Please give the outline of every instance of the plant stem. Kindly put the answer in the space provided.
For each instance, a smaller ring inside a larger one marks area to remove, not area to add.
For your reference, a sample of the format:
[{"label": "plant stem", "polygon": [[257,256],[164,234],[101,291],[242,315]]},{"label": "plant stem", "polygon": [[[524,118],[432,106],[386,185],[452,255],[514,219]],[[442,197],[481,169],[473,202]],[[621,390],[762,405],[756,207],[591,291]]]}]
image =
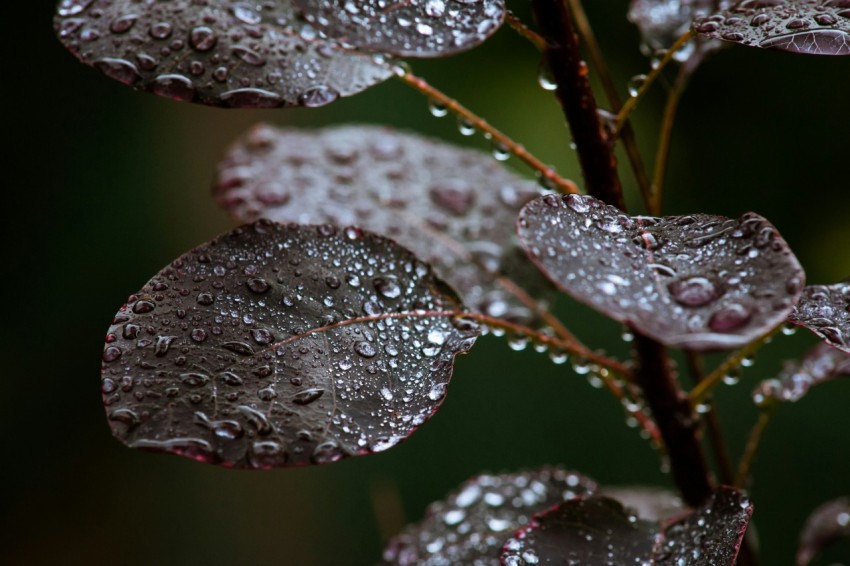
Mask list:
[{"label": "plant stem", "polygon": [[676,381],[669,355],[661,344],[636,332],[634,342],[638,363],[634,373],[636,381],[643,389],[645,396],[668,450],[672,475],[686,503],[693,507],[700,505],[710,496],[712,489],[709,470],[703,449],[698,436],[698,420],[686,396]]},{"label": "plant stem", "polygon": [[[595,35],[580,0],[568,0],[571,11],[580,37],[587,49],[593,66],[597,73],[612,112],[617,113],[623,105]],[[630,122],[626,122],[623,127],[620,136],[638,187],[645,205],[649,209],[651,201],[651,189],[650,180],[643,162],[636,140],[635,134]]]},{"label": "plant stem", "polygon": [[546,46],[545,40],[538,34],[526,26],[512,11],[508,10],[505,17],[505,22],[522,37],[532,43],[537,50],[543,52]]},{"label": "plant stem", "polygon": [[656,153],[651,191],[651,197],[649,209],[651,214],[656,216],[661,214],[664,187],[671,144],[674,123],[681,97],[684,92],[690,74],[683,65],[680,70],[672,87],[668,94],[663,116]]},{"label": "plant stem", "polygon": [[[729,485],[733,480],[733,471],[731,462],[725,444],[721,427],[716,412],[713,407],[704,416],[707,427],[709,442],[711,446],[721,483]],[[690,351],[686,351],[685,354],[688,365],[689,371],[693,381],[697,384],[703,380],[705,376],[703,368],[702,359],[697,353]]]},{"label": "plant stem", "polygon": [[757,421],[751,431],[743,454],[740,460],[734,482],[735,487],[744,488],[749,476],[761,441],[765,431],[773,416],[778,405],[776,402],[763,408]]},{"label": "plant stem", "polygon": [[433,101],[443,105],[450,111],[467,121],[473,126],[490,137],[494,143],[499,145],[538,172],[541,178],[547,185],[564,193],[580,193],[579,189],[575,183],[559,176],[552,167],[545,164],[526,150],[524,146],[514,141],[506,135],[491,125],[487,121],[471,111],[454,99],[429,84],[423,79],[403,69],[399,68],[397,75],[401,80],[427,96]]},{"label": "plant stem", "polygon": [[730,355],[713,371],[692,390],[689,395],[691,405],[695,406],[703,402],[715,386],[719,384],[723,377],[740,366],[743,359],[756,351],[773,337],[781,328],[782,323],[761,337],[751,342],[739,350]]},{"label": "plant stem", "polygon": [[689,41],[695,37],[694,31],[690,30],[676,40],[676,42],[667,50],[657,66],[650,71],[640,86],[635,96],[631,96],[623,106],[618,114],[616,123],[615,132],[620,132],[624,124],[637,105],[643,95],[660,75],[668,63],[673,60],[674,55]]},{"label": "plant stem", "polygon": [[621,209],[625,208],[622,191],[617,172],[614,150],[614,138],[609,136],[600,119],[594,94],[589,83],[587,66],[581,57],[578,38],[573,27],[572,17],[564,0],[533,0],[532,5],[535,16],[543,36],[547,43],[543,58],[549,67],[557,85],[556,92],[573,136],[588,193]]}]

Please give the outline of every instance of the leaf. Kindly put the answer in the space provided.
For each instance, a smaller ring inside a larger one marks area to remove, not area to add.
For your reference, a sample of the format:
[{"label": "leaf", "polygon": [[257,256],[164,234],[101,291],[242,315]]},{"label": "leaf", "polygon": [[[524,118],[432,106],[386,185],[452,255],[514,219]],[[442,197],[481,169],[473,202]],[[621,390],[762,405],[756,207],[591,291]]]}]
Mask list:
[{"label": "leaf", "polygon": [[504,566],[517,566],[531,564],[650,564],[658,565],[705,564],[715,566],[731,566],[735,563],[752,511],[752,506],[743,494],[732,488],[720,487],[701,508],[662,528],[656,521],[648,521],[626,511],[618,501],[600,496],[568,501],[535,516],[528,527],[521,530],[505,544],[501,559]]},{"label": "leaf", "polygon": [[813,387],[827,381],[840,377],[850,376],[850,354],[824,343],[820,343],[811,350],[799,361],[786,361],[778,378],[763,381],[754,392],[753,397],[757,405],[763,405],[769,402],[795,402],[799,400]]},{"label": "leaf", "polygon": [[801,326],[813,332],[830,345],[850,354],[850,280],[832,285],[814,285],[805,287],[799,300],[788,318],[789,323]]},{"label": "leaf", "polygon": [[62,43],[82,61],[114,79],[138,89],[177,100],[197,102],[214,106],[266,108],[285,106],[320,106],[359,92],[392,76],[393,72],[390,64],[322,38],[309,26],[298,20],[291,0],[268,1],[263,3],[227,0],[64,0],[58,6],[55,27]]},{"label": "leaf", "polygon": [[734,566],[754,508],[742,492],[730,487],[721,486],[714,492],[709,500],[689,515],[665,527],[662,536],[652,554],[652,565],[708,564],[714,566]]},{"label": "leaf", "polygon": [[774,49],[804,54],[825,55],[850,55],[850,0],[744,0],[732,8],[693,20],[693,29],[702,36],[757,47]]},{"label": "leaf", "polygon": [[408,526],[405,531],[391,540],[384,553],[384,564],[430,566],[453,564],[487,565],[498,564],[500,550],[505,540],[520,527],[528,523],[532,515],[561,501],[589,495],[596,490],[596,483],[574,472],[545,467],[534,471],[497,475],[483,475],[470,479],[445,500],[430,505],[424,518],[420,523]]},{"label": "leaf", "polygon": [[128,446],[177,454],[227,467],[268,468],[322,463],[388,449],[430,418],[442,402],[456,355],[468,351],[479,332],[478,326],[457,315],[463,308],[457,296],[408,251],[385,238],[353,228],[288,225],[262,221],[238,228],[183,255],[155,276],[120,309],[109,331],[103,356],[102,391],[112,432]]},{"label": "leaf", "polygon": [[670,518],[675,515],[681,515],[686,508],[678,495],[668,490],[655,487],[639,486],[626,486],[624,487],[604,487],[599,494],[618,501],[629,511],[645,520],[658,521]]},{"label": "leaf", "polygon": [[623,322],[669,346],[700,350],[741,347],[781,323],[791,310],[804,285],[804,272],[784,240],[767,220],[751,212],[736,220],[702,214],[661,218],[624,216],[619,210],[590,197],[575,195],[549,195],[532,201],[521,211],[518,223],[519,240],[531,258],[554,283],[570,295],[618,321]]},{"label": "leaf", "polygon": [[[641,36],[641,51],[647,56],[652,56],[671,47],[677,39],[688,31],[694,18],[714,10],[717,3],[715,0],[632,0],[629,7],[628,18],[639,29]],[[676,61],[683,63],[694,57],[701,59],[719,48],[722,43],[712,40],[697,39],[688,43],[673,56]]]},{"label": "leaf", "polygon": [[530,525],[519,532],[505,543],[500,562],[505,566],[517,566],[535,564],[644,564],[641,558],[650,556],[659,528],[657,524],[642,520],[626,512],[620,503],[607,497],[596,496],[585,499],[576,499],[566,502],[535,516]]},{"label": "leaf", "polygon": [[373,126],[349,126],[307,131],[258,125],[234,144],[220,165],[215,193],[218,202],[238,221],[250,221],[262,216],[275,220],[311,223],[355,224],[397,240],[435,268],[437,274],[458,290],[469,307],[491,316],[526,322],[534,318],[534,312],[499,281],[505,275],[542,302],[551,292],[550,285],[515,245],[513,227],[517,213],[527,201],[540,194],[532,182],[522,180],[480,152],[457,148],[428,138]]},{"label": "leaf", "polygon": [[504,0],[408,0],[404,2],[388,2],[384,0],[364,0],[357,2],[346,0],[293,0],[307,20],[329,36],[367,51],[373,51],[406,57],[439,57],[465,51],[483,42],[501,26],[506,11]]},{"label": "leaf", "polygon": [[844,497],[823,504],[815,509],[808,518],[801,532],[797,555],[797,566],[805,566],[811,562],[819,552],[837,540],[850,537],[850,498]]}]

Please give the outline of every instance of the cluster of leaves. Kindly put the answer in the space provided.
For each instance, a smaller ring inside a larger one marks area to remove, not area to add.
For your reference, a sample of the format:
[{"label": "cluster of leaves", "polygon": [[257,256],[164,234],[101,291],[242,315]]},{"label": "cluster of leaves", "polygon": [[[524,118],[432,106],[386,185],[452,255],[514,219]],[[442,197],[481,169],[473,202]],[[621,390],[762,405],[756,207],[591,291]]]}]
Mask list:
[{"label": "cluster of leaves", "polygon": [[[546,306],[554,287],[667,347],[699,352],[745,347],[787,322],[809,328],[826,342],[755,392],[758,403],[799,399],[809,386],[850,372],[850,283],[806,287],[802,268],[774,226],[753,212],[736,219],[700,214],[671,217],[631,216],[590,196],[552,194],[508,171],[485,155],[388,128],[349,126],[308,132],[260,125],[236,142],[220,165],[214,197],[242,226],[186,253],[154,276],[115,316],[103,354],[102,391],[112,432],[129,446],[176,454],[223,466],[261,469],[326,463],[390,448],[428,420],[444,399],[456,356],[468,351],[489,325],[556,350],[585,356],[591,353],[553,320]],[[502,0],[416,0],[391,5],[382,1],[62,0],[54,25],[61,40],[79,59],[120,82],[170,98],[228,107],[321,106],[406,71],[393,58],[445,56],[473,47],[495,32],[506,14]],[[527,564],[557,560],[733,564],[753,509],[741,491],[721,487],[700,509],[655,513],[669,494],[647,496],[651,509],[640,518],[617,501],[597,494],[596,483],[570,471],[547,469],[513,475],[477,477],[392,542],[383,559],[394,564],[492,563]],[[711,0],[634,0],[630,13],[651,51],[666,48],[691,26],[702,37],[689,52],[676,53],[683,62],[699,60],[723,41],[806,53],[850,55],[850,0],[746,0],[731,7]],[[801,564],[841,531],[816,518],[804,537]],[[616,494],[629,507],[633,492]]]}]

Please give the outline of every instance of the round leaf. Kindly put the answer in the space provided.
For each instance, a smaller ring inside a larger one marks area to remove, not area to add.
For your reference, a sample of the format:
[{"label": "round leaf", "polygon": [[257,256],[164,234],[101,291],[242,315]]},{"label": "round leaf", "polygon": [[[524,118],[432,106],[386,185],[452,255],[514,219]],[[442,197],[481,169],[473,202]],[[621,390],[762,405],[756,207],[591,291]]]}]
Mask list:
[{"label": "round leaf", "polygon": [[774,49],[804,54],[827,55],[850,55],[850,0],[743,0],[730,9],[695,19],[692,29],[706,37],[757,47]]},{"label": "round leaf", "polygon": [[686,508],[681,499],[678,495],[668,490],[655,487],[639,486],[627,486],[623,487],[606,487],[601,490],[600,495],[614,499],[621,503],[626,509],[645,520],[658,521],[664,520],[676,515],[681,515]]},{"label": "round leaf", "polygon": [[467,50],[483,42],[499,28],[505,15],[504,0],[407,0],[403,2],[388,2],[384,0],[366,0],[355,2],[348,0],[293,0],[306,19],[323,31],[326,35],[365,50],[380,52],[401,56],[423,58],[444,56]]},{"label": "round leaf", "polygon": [[549,195],[530,202],[521,212],[518,223],[520,242],[532,259],[553,282],[569,294],[614,319],[627,324],[669,346],[703,350],[740,347],[784,321],[802,291],[804,276],[801,266],[774,227],[764,218],[750,212],[736,220],[703,214],[673,217],[627,217],[619,210],[590,197],[575,195]]},{"label": "round leaf", "polygon": [[404,532],[391,540],[384,553],[384,564],[430,566],[440,566],[448,564],[472,564],[481,565],[498,564],[500,549],[507,538],[531,519],[532,515],[561,501],[587,496],[596,490],[596,483],[574,472],[550,468],[543,468],[535,471],[500,475],[480,475],[468,481],[443,501],[431,504],[424,519],[420,523],[407,527]]},{"label": "round leaf", "polygon": [[814,386],[839,377],[850,376],[850,354],[824,343],[820,343],[806,354],[801,360],[793,362],[786,362],[782,371],[777,378],[763,381],[754,392],[753,397],[758,406],[772,401],[787,402],[795,402],[799,400]]},{"label": "round leaf", "polygon": [[806,566],[823,549],[839,539],[850,537],[850,498],[844,497],[825,503],[814,510],[808,518],[801,533],[797,556],[797,565]]},{"label": "round leaf", "polygon": [[[636,25],[641,35],[641,51],[647,56],[652,56],[661,51],[669,49],[679,37],[688,31],[694,18],[714,9],[715,0],[631,0],[627,18]],[[674,54],[674,59],[683,64],[696,54],[698,58],[703,58],[709,53],[718,49],[721,43],[713,40],[709,41],[702,39],[689,42]]]},{"label": "round leaf", "polygon": [[530,525],[505,543],[501,557],[501,564],[505,566],[521,566],[537,564],[631,564],[638,565],[647,564],[659,530],[657,523],[642,520],[627,512],[620,503],[607,497],[596,496],[585,499],[578,499],[561,504],[554,508],[535,516]]},{"label": "round leaf", "polygon": [[291,0],[279,0],[260,3],[229,0],[63,0],[58,6],[55,27],[62,43],[82,61],[116,80],[136,88],[174,99],[225,107],[320,106],[359,92],[392,76],[393,71],[388,63],[319,37],[316,31],[297,19]]},{"label": "round leaf", "polygon": [[832,346],[850,354],[850,282],[846,281],[832,285],[814,285],[805,287],[799,300],[788,318],[788,322],[807,328]]},{"label": "round leaf", "polygon": [[532,296],[542,301],[550,292],[550,285],[515,245],[514,226],[516,216],[524,204],[539,193],[534,184],[513,175],[488,156],[419,136],[371,126],[334,127],[316,131],[304,131],[259,125],[235,143],[219,167],[216,194],[219,203],[240,221],[251,221],[259,217],[309,223],[355,224],[395,239],[432,265],[439,275],[460,292],[469,307],[492,316],[525,322],[534,319],[534,312],[499,281],[503,275],[518,283]]},{"label": "round leaf", "polygon": [[178,454],[227,467],[266,468],[328,462],[390,448],[428,419],[441,404],[453,367],[454,357],[472,347],[479,328],[456,315],[463,309],[456,295],[407,250],[384,238],[349,227],[281,225],[262,221],[237,229],[187,253],[157,274],[120,309],[109,331],[103,356],[102,389],[109,421],[117,438],[129,446]]}]

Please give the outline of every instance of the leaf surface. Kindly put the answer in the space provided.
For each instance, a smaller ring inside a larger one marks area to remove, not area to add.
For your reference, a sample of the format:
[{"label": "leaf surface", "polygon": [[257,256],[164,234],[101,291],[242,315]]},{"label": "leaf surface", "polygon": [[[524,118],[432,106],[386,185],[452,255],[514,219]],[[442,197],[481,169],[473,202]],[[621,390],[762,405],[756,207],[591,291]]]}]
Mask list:
[{"label": "leaf surface", "polygon": [[756,389],[753,395],[756,404],[761,405],[771,401],[786,402],[795,402],[801,399],[812,387],[836,378],[850,376],[850,354],[833,347],[825,343],[820,343],[812,349],[799,361],[786,361],[782,370],[777,378],[763,381]]},{"label": "leaf surface", "polygon": [[[717,2],[713,0],[632,0],[629,6],[628,19],[636,25],[641,35],[641,51],[647,56],[652,56],[671,47],[679,37],[688,31],[694,18],[715,10]],[[674,55],[674,59],[682,64],[691,59],[691,66],[695,68],[698,63],[697,59],[701,59],[720,48],[721,42],[699,38],[688,43]]]},{"label": "leaf surface", "polygon": [[844,497],[823,504],[815,509],[807,519],[801,533],[797,556],[797,566],[805,566],[816,557],[819,552],[837,540],[850,537],[850,498]]},{"label": "leaf surface", "polygon": [[596,490],[596,483],[576,473],[554,468],[543,468],[538,470],[513,474],[493,475],[485,474],[471,479],[444,500],[430,505],[421,523],[408,526],[405,531],[392,539],[384,552],[384,564],[401,565],[435,566],[448,564],[491,565],[498,564],[500,550],[506,539],[522,526],[528,523],[533,514],[562,501],[589,495]]},{"label": "leaf surface", "polygon": [[640,486],[613,487],[607,486],[601,489],[599,495],[605,496],[618,501],[630,512],[645,520],[657,521],[664,520],[676,515],[680,515],[687,509],[678,495],[668,490],[656,487]]},{"label": "leaf surface", "polygon": [[423,58],[444,56],[467,50],[483,42],[499,28],[505,15],[504,0],[407,0],[403,2],[388,2],[384,0],[364,0],[357,2],[346,0],[293,0],[306,19],[331,37],[361,49],[401,56]]},{"label": "leaf surface", "polygon": [[596,496],[584,499],[577,499],[563,503],[534,517],[530,525],[506,542],[501,557],[501,564],[505,566],[522,566],[532,564],[646,564],[644,558],[650,555],[660,528],[656,523],[639,519],[627,512],[618,501],[605,497]]},{"label": "leaf surface", "polygon": [[551,293],[551,286],[515,245],[514,225],[516,216],[524,204],[540,194],[533,183],[519,178],[482,153],[451,146],[423,137],[374,126],[349,126],[307,131],[258,125],[234,144],[220,165],[215,193],[218,201],[235,219],[248,222],[260,217],[306,223],[355,224],[397,240],[427,262],[462,295],[467,306],[488,315],[523,322],[534,320],[534,312],[504,285],[501,278],[506,275],[542,303]]},{"label": "leaf surface", "polygon": [[59,4],[55,21],[55,29],[62,43],[83,62],[122,83],[169,98],[217,106],[264,108],[287,106],[320,106],[359,92],[392,76],[393,72],[390,64],[322,38],[308,25],[298,20],[291,0],[275,0],[261,3],[227,0],[64,0]]},{"label": "leaf surface", "polygon": [[804,272],[777,230],[765,219],[751,212],[736,220],[702,214],[672,217],[631,217],[591,197],[575,195],[548,195],[530,202],[520,213],[518,228],[521,244],[540,269],[561,289],[604,314],[670,346],[696,350],[712,350],[742,346],[784,321],[804,287]]},{"label": "leaf surface", "polygon": [[832,285],[813,285],[805,287],[799,300],[788,318],[789,323],[801,326],[813,332],[830,345],[850,354],[850,280]]},{"label": "leaf surface", "polygon": [[121,308],[109,330],[103,355],[102,389],[109,422],[116,437],[129,446],[173,453],[228,467],[265,468],[324,463],[387,449],[413,432],[433,414],[442,402],[456,356],[470,349],[480,329],[457,315],[464,309],[456,295],[407,250],[384,238],[352,228],[288,225],[261,221],[239,228],[185,254],[157,274]]},{"label": "leaf surface", "polygon": [[757,47],[814,55],[850,55],[850,0],[744,0],[733,7],[694,20],[693,30],[705,37]]}]

